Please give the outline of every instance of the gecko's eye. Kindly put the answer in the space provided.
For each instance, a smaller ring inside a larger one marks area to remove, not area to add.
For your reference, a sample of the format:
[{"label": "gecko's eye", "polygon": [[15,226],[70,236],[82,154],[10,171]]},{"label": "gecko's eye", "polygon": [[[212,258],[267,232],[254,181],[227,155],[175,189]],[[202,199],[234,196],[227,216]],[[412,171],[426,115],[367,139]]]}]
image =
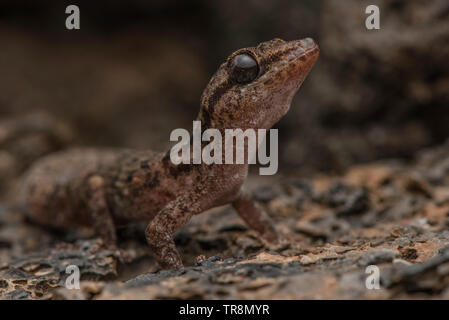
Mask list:
[{"label": "gecko's eye", "polygon": [[249,54],[244,53],[238,55],[234,57],[230,63],[230,76],[232,80],[238,83],[243,84],[248,83],[254,80],[258,76],[259,72],[259,68],[256,60]]}]

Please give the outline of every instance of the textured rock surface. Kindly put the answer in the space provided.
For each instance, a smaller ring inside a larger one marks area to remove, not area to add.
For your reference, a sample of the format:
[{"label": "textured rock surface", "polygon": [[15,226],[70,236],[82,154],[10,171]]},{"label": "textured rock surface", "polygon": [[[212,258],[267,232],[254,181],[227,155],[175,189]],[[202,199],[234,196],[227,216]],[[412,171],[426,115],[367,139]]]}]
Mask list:
[{"label": "textured rock surface", "polygon": [[[4,299],[161,299],[169,298],[225,299],[380,298],[449,298],[449,197],[446,165],[449,160],[449,148],[445,146],[421,152],[413,164],[407,165],[396,162],[375,163],[353,167],[342,176],[321,176],[308,180],[284,180],[264,186],[255,186],[256,179],[250,180],[254,195],[265,207],[291,245],[275,252],[265,247],[255,234],[249,230],[230,208],[222,208],[197,216],[176,234],[176,241],[188,268],[181,271],[159,271],[145,243],[142,230],[144,226],[136,225],[120,231],[121,251],[113,252],[102,249],[98,240],[73,240],[89,236],[89,230],[57,235],[28,224],[16,213],[2,207],[0,225],[0,296]],[[79,265],[81,275],[81,290],[69,290],[64,287],[66,277],[65,268],[71,264]],[[370,264],[380,268],[380,290],[366,290],[365,283],[367,275],[365,271]],[[128,260],[121,259],[121,253],[127,253]]]}]

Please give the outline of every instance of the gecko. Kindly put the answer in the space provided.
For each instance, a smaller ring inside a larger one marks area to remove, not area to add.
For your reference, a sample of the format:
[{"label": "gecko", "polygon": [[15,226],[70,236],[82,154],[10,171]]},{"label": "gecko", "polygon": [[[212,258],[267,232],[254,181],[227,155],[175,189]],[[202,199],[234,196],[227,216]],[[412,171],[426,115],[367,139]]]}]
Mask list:
[{"label": "gecko", "polygon": [[[170,152],[139,151],[127,149],[79,147],[50,154],[36,161],[24,175],[17,194],[17,202],[28,218],[35,223],[55,228],[69,228],[75,226],[90,226],[107,246],[115,247],[117,243],[116,227],[134,221],[146,221],[145,237],[161,269],[184,269],[182,259],[174,243],[173,234],[194,216],[214,207],[230,204],[251,230],[255,230],[262,240],[273,245],[279,245],[284,239],[276,229],[272,221],[260,205],[253,201],[250,194],[243,186],[248,174],[248,163],[238,164],[174,164],[170,159]],[[292,41],[286,41],[276,38],[253,47],[243,48],[231,54],[219,67],[202,93],[198,117],[203,129],[212,128],[223,130],[227,128],[256,129],[269,129],[283,117],[289,109],[293,98],[318,58],[320,49],[312,38]]]}]

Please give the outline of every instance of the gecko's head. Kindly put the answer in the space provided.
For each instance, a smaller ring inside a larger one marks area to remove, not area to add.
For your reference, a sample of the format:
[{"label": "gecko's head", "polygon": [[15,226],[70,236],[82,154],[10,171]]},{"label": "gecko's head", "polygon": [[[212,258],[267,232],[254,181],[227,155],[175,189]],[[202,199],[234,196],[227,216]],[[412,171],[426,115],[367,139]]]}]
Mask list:
[{"label": "gecko's head", "polygon": [[319,49],[316,43],[310,38],[287,42],[280,39],[276,39],[262,43],[256,47],[252,47],[241,49],[233,53],[219,68],[204,91],[201,100],[200,119],[206,127],[227,128],[269,128],[282,118],[288,110],[292,99],[319,56]]}]

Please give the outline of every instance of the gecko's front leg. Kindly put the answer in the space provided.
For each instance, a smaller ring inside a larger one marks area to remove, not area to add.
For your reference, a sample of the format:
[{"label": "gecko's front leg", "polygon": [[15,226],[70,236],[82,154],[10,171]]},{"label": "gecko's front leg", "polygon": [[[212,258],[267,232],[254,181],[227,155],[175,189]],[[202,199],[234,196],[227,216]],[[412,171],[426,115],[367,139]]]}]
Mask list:
[{"label": "gecko's front leg", "polygon": [[173,238],[173,234],[190,220],[192,216],[202,211],[194,199],[194,194],[190,194],[177,197],[176,199],[166,205],[149,224],[145,232],[146,239],[152,250],[160,266],[164,269],[183,269],[183,264],[181,258],[176,248]]},{"label": "gecko's front leg", "polygon": [[236,200],[233,201],[232,205],[240,216],[250,228],[254,230],[260,234],[260,236],[270,244],[276,246],[281,244],[281,238],[277,232],[272,221],[261,207],[252,199],[250,194],[242,189],[241,189],[238,195]]}]

